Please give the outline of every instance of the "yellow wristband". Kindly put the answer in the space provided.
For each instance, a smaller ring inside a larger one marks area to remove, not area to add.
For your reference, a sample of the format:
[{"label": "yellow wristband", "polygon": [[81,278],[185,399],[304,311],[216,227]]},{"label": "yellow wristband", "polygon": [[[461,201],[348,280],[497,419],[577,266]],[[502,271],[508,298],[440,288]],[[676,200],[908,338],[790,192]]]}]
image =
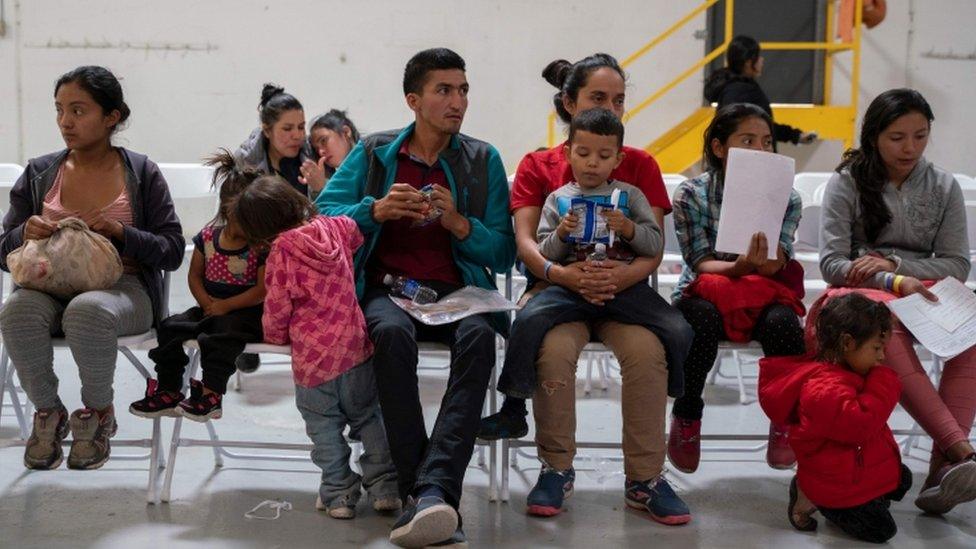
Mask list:
[{"label": "yellow wristband", "polygon": [[896,275],[894,279],[893,286],[893,290],[896,295],[901,295],[900,289],[900,285],[904,278],[904,276],[900,275]]}]

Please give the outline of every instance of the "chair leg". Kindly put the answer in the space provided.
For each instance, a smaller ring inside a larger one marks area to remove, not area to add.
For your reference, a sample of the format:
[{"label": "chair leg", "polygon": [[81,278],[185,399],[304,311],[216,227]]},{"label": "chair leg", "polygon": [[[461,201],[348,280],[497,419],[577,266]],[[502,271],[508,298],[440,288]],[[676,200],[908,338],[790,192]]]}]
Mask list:
[{"label": "chair leg", "polygon": [[509,502],[509,483],[510,479],[509,462],[509,444],[506,438],[501,444],[501,464],[500,468],[501,478],[501,501],[505,502]]},{"label": "chair leg", "polygon": [[604,355],[598,360],[597,365],[598,372],[600,379],[601,386],[601,390],[605,392],[608,390],[608,383],[609,377],[607,361],[608,363],[608,358]]},{"label": "chair leg", "polygon": [[589,395],[591,391],[592,387],[592,378],[593,360],[592,353],[587,353],[587,359],[586,378],[584,386],[584,394]]},{"label": "chair leg", "polygon": [[167,467],[164,477],[163,487],[160,497],[161,502],[167,503],[171,501],[171,488],[179,443],[181,428],[183,421],[183,417],[177,417],[174,422],[168,459],[169,467]]},{"label": "chair leg", "polygon": [[722,353],[719,349],[716,359],[708,376],[707,381],[708,385],[715,385],[717,377],[720,374],[722,362]]},{"label": "chair leg", "polygon": [[159,467],[161,428],[161,419],[156,417],[153,421],[151,446],[148,483],[147,496],[147,504],[156,504],[158,500],[158,484],[160,465]]},{"label": "chair leg", "polygon": [[737,378],[740,396],[740,404],[745,405],[749,402],[748,401],[744,384],[742,365],[742,360],[739,351],[733,351],[733,357],[737,370]]},{"label": "chair leg", "polygon": [[241,372],[237,371],[235,375],[235,379],[234,390],[237,392],[241,392],[243,389],[243,377]]}]

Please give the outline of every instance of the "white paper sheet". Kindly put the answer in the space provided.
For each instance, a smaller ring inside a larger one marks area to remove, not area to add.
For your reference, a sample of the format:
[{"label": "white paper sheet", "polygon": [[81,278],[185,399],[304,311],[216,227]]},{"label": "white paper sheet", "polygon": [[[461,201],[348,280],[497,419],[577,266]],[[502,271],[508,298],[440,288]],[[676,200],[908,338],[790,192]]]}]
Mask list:
[{"label": "white paper sheet", "polygon": [[723,199],[716,243],[716,251],[738,254],[747,253],[752,235],[758,232],[765,233],[769,245],[768,258],[775,259],[784,216],[789,200],[794,178],[795,163],[792,158],[773,153],[737,148],[730,148],[724,183]]},{"label": "white paper sheet", "polygon": [[901,322],[915,337],[924,346],[932,353],[946,359],[954,357],[976,344],[976,295],[955,278],[946,278],[929,289],[939,298],[939,302],[930,302],[920,295],[916,294],[888,302],[888,306]]}]

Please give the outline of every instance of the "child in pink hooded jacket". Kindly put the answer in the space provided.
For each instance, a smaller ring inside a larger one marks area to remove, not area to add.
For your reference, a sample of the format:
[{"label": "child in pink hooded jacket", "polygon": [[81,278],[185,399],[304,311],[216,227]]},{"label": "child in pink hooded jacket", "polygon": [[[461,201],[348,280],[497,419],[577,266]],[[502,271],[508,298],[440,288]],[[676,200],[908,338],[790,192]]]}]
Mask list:
[{"label": "child in pink hooded jacket", "polygon": [[[373,350],[355,292],[353,273],[353,254],[364,240],[354,221],[346,217],[331,218],[317,215],[313,204],[278,176],[264,176],[254,182],[238,197],[234,214],[250,243],[271,246],[265,268],[267,293],[264,304],[263,326],[266,343],[291,346],[297,405],[305,421],[307,433],[315,446],[310,457],[323,471],[316,508],[327,512],[332,518],[352,519],[363,487],[372,498],[375,511],[390,512],[400,508],[396,478],[379,409],[372,365],[369,360]],[[342,433],[348,424],[349,438],[362,441],[364,452],[359,461],[363,472],[361,477],[349,468],[350,449]]]}]

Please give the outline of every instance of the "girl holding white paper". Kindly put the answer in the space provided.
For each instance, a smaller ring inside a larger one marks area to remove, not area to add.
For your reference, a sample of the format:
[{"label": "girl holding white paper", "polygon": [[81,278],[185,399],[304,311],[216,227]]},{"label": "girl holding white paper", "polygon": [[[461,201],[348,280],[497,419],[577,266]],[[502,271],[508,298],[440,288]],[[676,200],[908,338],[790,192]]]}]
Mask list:
[{"label": "girl holding white paper", "polygon": [[[879,301],[917,293],[935,301],[925,282],[952,277],[965,282],[971,265],[963,193],[952,174],[933,165],[923,157],[934,116],[928,103],[916,90],[894,89],[880,94],[866,110],[860,137],[860,148],[847,151],[824,193],[821,227],[821,271],[828,284],[852,288]],[[898,373],[904,387],[900,403],[934,440],[929,473],[915,502],[925,512],[943,514],[962,502],[976,499],[976,453],[968,438],[976,411],[976,348],[971,348],[946,362],[937,391],[915,354],[913,337],[897,322],[885,350],[888,365]],[[828,290],[825,300],[842,290]]]},{"label": "girl holding white paper", "polygon": [[[683,258],[683,271],[671,300],[696,332],[685,366],[685,395],[675,400],[667,454],[675,467],[685,472],[694,472],[699,465],[701,421],[704,403],[701,397],[707,374],[714,364],[720,340],[759,341],[766,356],[798,355],[804,352],[803,334],[798,316],[802,311],[802,267],[792,259],[794,234],[800,218],[802,203],[797,192],[792,190],[779,235],[773,243],[761,232],[753,235],[748,252],[741,255],[718,252],[716,248],[728,151],[735,147],[772,152],[773,124],[767,112],[752,104],[735,104],[720,108],[705,133],[705,156],[708,170],[700,176],[684,182],[676,190],[674,200],[675,227]],[[786,438],[786,428],[770,424],[767,461],[773,468],[789,468],[796,460]],[[776,259],[768,259],[769,245],[777,246]],[[725,303],[728,298],[738,301],[735,311]],[[744,303],[750,308],[745,315],[739,314]],[[747,322],[737,322],[744,316],[749,318]],[[707,287],[715,291],[699,292]]]}]

